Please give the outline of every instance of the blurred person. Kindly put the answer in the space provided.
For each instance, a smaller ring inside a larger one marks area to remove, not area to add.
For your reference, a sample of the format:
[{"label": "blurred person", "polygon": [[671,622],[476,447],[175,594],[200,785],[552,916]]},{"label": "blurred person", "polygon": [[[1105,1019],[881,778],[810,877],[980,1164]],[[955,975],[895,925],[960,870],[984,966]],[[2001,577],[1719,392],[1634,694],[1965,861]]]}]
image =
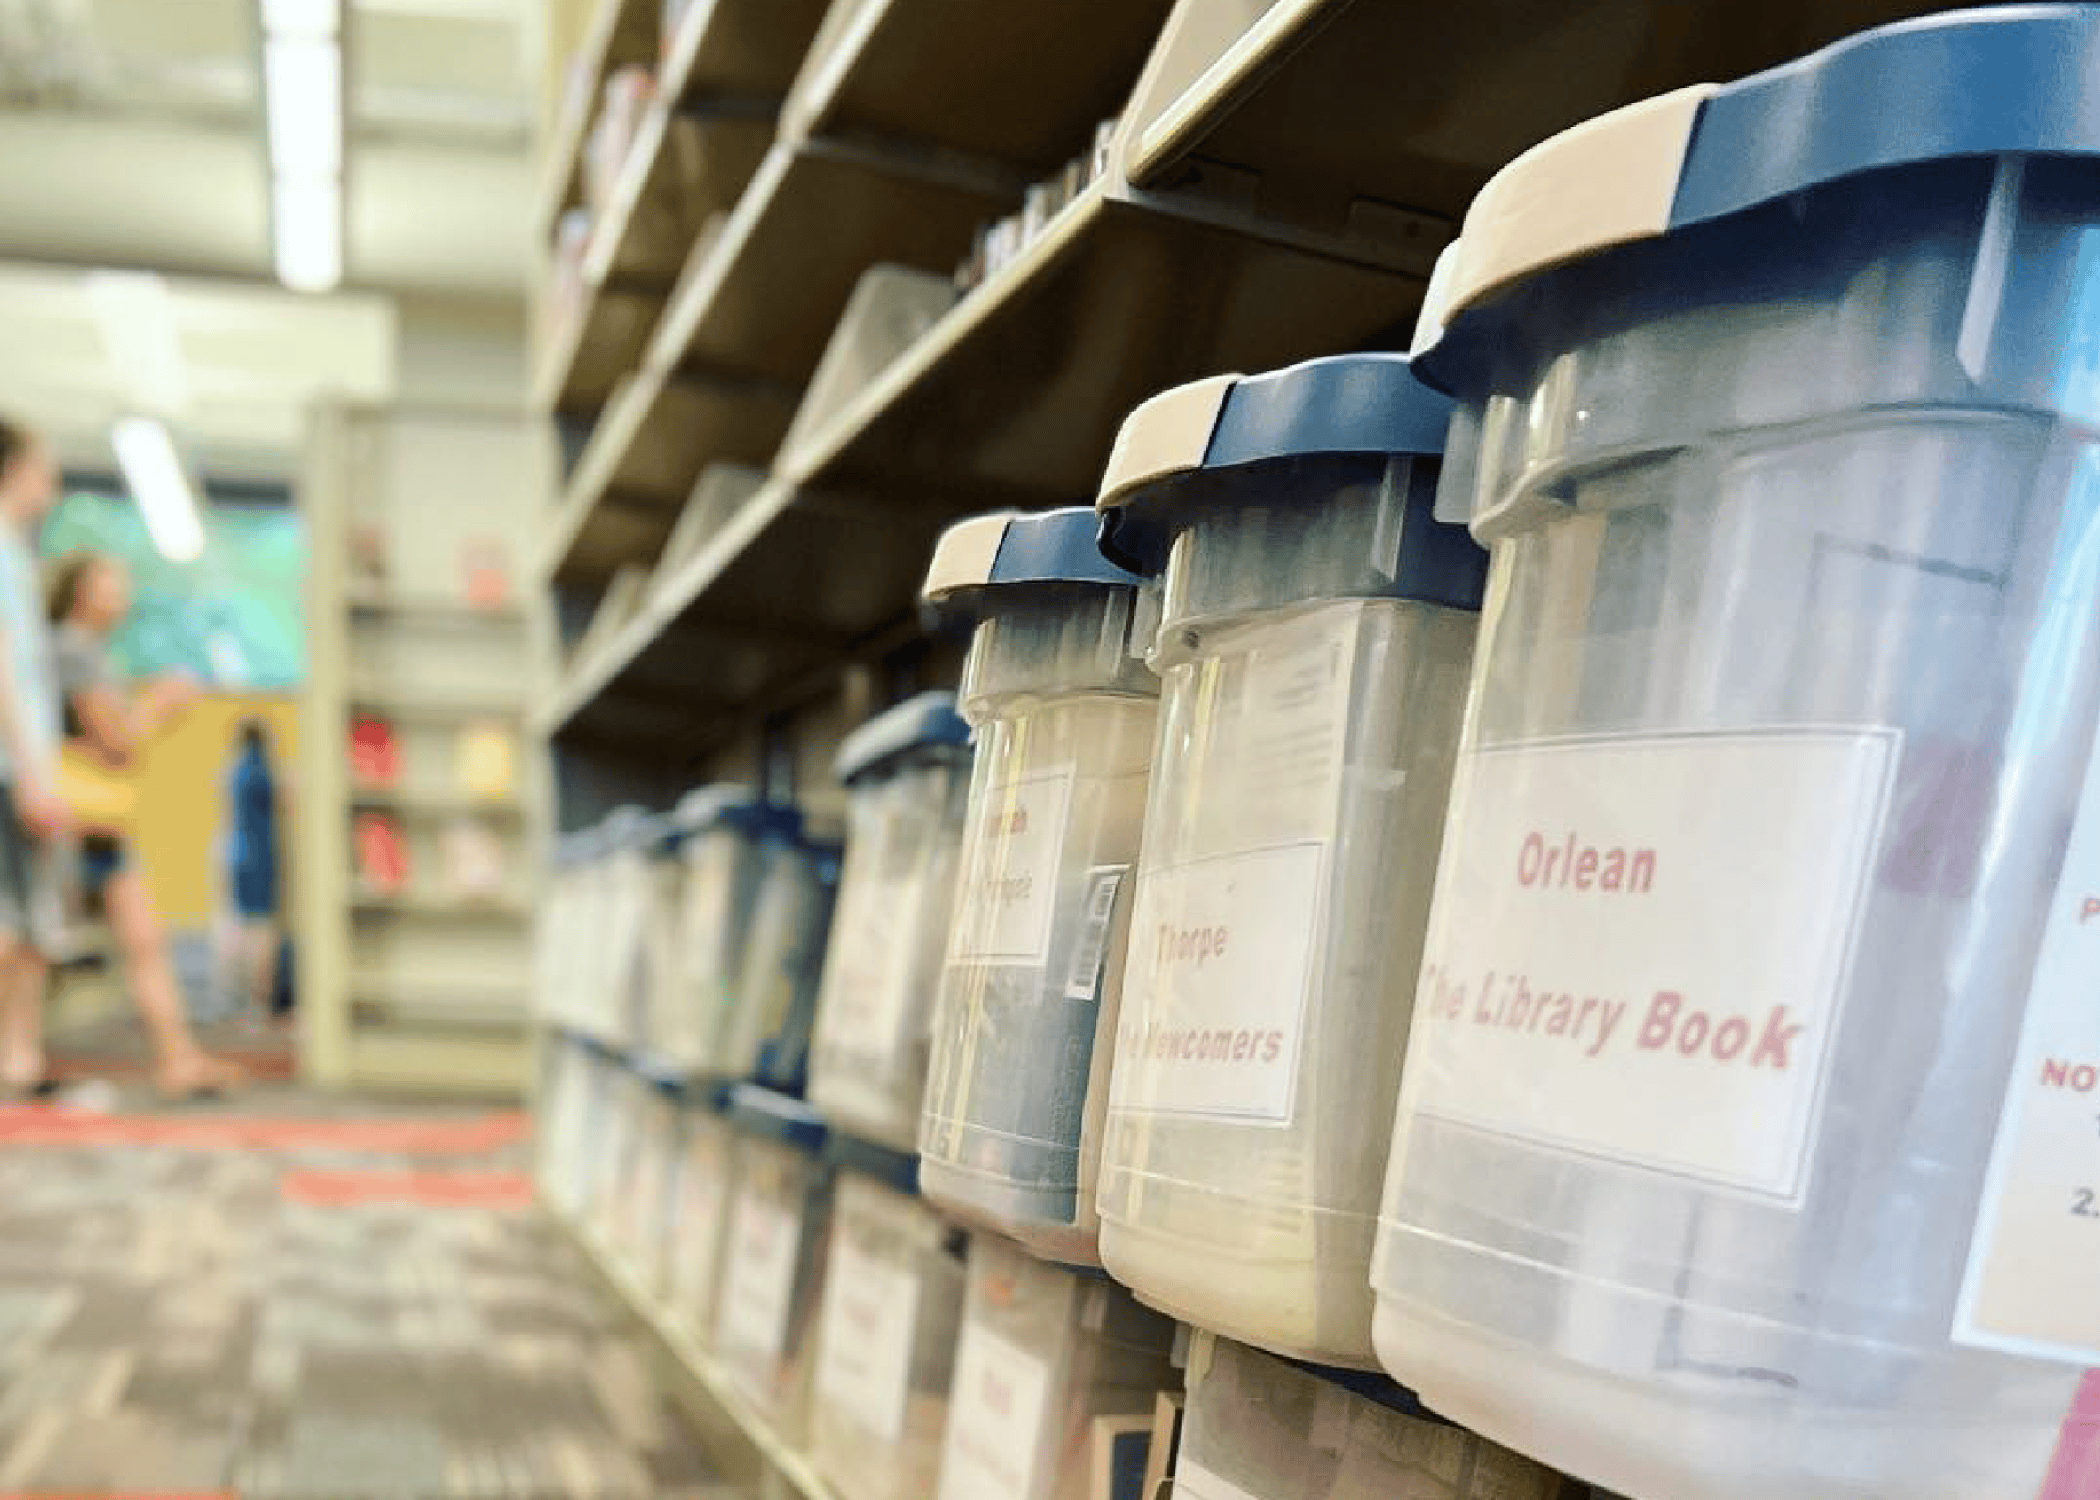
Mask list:
[{"label": "blurred person", "polygon": [[240,724],[237,751],[226,781],[227,833],[222,845],[227,889],[239,928],[239,972],[252,1015],[261,1020],[275,1015],[281,936],[279,917],[279,788],[268,729],[261,719],[249,718]]},{"label": "blurred person", "polygon": [[[60,559],[51,569],[48,590],[53,652],[66,741],[111,771],[130,775],[143,748],[164,724],[190,707],[198,693],[193,683],[178,677],[159,678],[134,694],[118,681],[111,667],[106,640],[131,609],[129,576],[118,559],[80,550]],[[186,1097],[216,1094],[240,1080],[240,1069],[208,1055],[195,1041],[173,967],[167,935],[128,838],[114,828],[85,829],[80,840],[80,879],[90,907],[105,914],[123,957],[134,1000],[147,1029],[155,1057],[155,1079],[164,1096]]]},{"label": "blurred person", "polygon": [[61,860],[72,820],[59,792],[60,700],[53,653],[37,581],[34,535],[58,496],[56,469],[44,441],[22,425],[0,417],[0,1088],[40,1096],[55,1092],[42,1049],[42,1005],[50,960],[65,944],[67,919]]}]

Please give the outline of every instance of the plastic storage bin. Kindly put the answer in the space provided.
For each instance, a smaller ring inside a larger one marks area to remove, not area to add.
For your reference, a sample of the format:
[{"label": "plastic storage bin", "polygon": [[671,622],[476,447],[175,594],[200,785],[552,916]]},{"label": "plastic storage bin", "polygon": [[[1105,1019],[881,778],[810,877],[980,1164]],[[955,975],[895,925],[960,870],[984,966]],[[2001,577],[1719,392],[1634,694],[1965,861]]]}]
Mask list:
[{"label": "plastic storage bin", "polygon": [[624,1049],[640,1040],[645,1015],[653,921],[656,915],[660,873],[652,853],[661,829],[657,819],[636,806],[618,808],[600,827],[585,906],[591,918],[581,935],[587,953],[592,955],[587,1007],[589,1029],[600,1038]]},{"label": "plastic storage bin", "polygon": [[[1461,397],[1446,497],[1494,550],[1493,578],[1397,1125],[1377,1273],[1379,1355],[1435,1408],[1584,1476],[1643,1497],[1956,1500],[2100,1494],[2089,1365],[2100,1364],[2100,1239],[2085,1212],[2100,1177],[2090,1086],[2100,1046],[2082,918],[2096,884],[2100,418],[2100,9],[2021,6],[1944,16],[1867,34],[1773,73],[1620,111],[1546,144],[1490,183],[1442,272],[1423,363]],[[1608,217],[1576,187],[1599,161],[1625,168]]]},{"label": "plastic storage bin", "polygon": [[1308,1360],[1361,1366],[1372,1363],[1369,1269],[1386,1148],[1374,1124],[1395,1099],[1486,559],[1462,532],[1430,516],[1449,402],[1419,383],[1401,355],[1323,359],[1255,378],[1211,380],[1154,397],[1125,422],[1103,491],[1105,549],[1163,577],[1162,621],[1151,660],[1162,681],[1160,729],[1136,888],[1098,1198],[1103,1263],[1148,1302],[1198,1326]]},{"label": "plastic storage bin", "polygon": [[[1257,1351],[1199,1331],[1192,1338],[1187,1371],[1187,1398],[1173,1485],[1174,1500],[1573,1500],[1581,1492],[1553,1471],[1417,1409],[1386,1404]],[[1386,1394],[1397,1403],[1405,1394],[1387,1385]]]},{"label": "plastic storage bin", "polygon": [[727,1115],[734,1130],[735,1189],[723,1255],[713,1331],[714,1352],[728,1374],[787,1442],[800,1447],[805,1438],[811,1329],[821,1294],[830,1224],[833,1171],[824,1154],[828,1131],[821,1117],[798,1100],[742,1084],[732,1092]]},{"label": "plastic storage bin", "polygon": [[929,1500],[934,1495],[966,1283],[961,1232],[944,1224],[912,1191],[912,1158],[879,1153],[870,1158],[842,1159],[835,1193],[832,1238],[818,1335],[812,1423],[812,1458],[841,1500]]},{"label": "plastic storage bin", "polygon": [[670,1262],[669,1236],[676,1202],[673,1193],[681,1152],[680,1087],[672,1078],[642,1074],[637,1111],[633,1182],[625,1208],[624,1242],[635,1273],[644,1284],[659,1291],[664,1287]]},{"label": "plastic storage bin", "polygon": [[773,831],[762,838],[759,884],[731,1011],[721,1071],[789,1092],[800,1092],[807,1079],[812,1023],[840,877],[840,847],[835,843]]},{"label": "plastic storage bin", "polygon": [[992,514],[951,527],[937,548],[924,593],[928,601],[978,618],[961,690],[964,711],[977,733],[964,847],[921,1124],[922,1186],[944,1208],[1069,1264],[1096,1262],[1095,1179],[1120,986],[1127,875],[1136,859],[1156,727],[1157,681],[1142,660],[1157,626],[1153,592],[1099,555],[1093,512],[1080,507],[1025,517]]},{"label": "plastic storage bin", "polygon": [[968,788],[969,731],[946,692],[928,692],[888,709],[849,734],[837,758],[837,774],[848,790],[848,836],[835,926],[825,960],[811,1066],[810,1096],[842,1130],[906,1151],[915,1146],[929,1058],[931,1017],[947,940]]},{"label": "plastic storage bin", "polygon": [[703,1344],[710,1343],[722,1256],[734,1193],[734,1132],[725,1114],[732,1086],[714,1083],[690,1090],[683,1105],[680,1148],[672,1194],[675,1203],[665,1291],[672,1317]]},{"label": "plastic storage bin", "polygon": [[676,859],[668,960],[659,968],[652,1033],[657,1053],[668,1064],[694,1076],[729,1072],[728,1039],[735,993],[765,867],[764,842],[771,837],[793,840],[802,828],[798,809],[768,802],[742,786],[714,785],[688,792],[668,818],[668,840]]},{"label": "plastic storage bin", "polygon": [[984,1236],[971,1241],[965,1319],[956,1360],[937,1500],[1086,1500],[1090,1493],[1094,1418],[1151,1415],[1159,1392],[1180,1385],[1170,1361],[1174,1327],[1101,1276],[1052,1267],[1001,1241]]}]

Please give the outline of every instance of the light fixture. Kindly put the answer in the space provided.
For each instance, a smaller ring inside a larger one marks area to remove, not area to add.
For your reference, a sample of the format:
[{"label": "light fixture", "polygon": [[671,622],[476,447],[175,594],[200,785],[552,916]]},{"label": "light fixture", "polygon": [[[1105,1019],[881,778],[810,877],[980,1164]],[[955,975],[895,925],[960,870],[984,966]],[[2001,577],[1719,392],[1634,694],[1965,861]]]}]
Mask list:
[{"label": "light fixture", "polygon": [[273,181],[273,216],[275,235],[275,269],[280,282],[298,292],[326,292],[339,284],[342,276],[341,186],[338,178],[281,176]]},{"label": "light fixture", "polygon": [[339,31],[341,11],[340,0],[261,0],[261,13],[264,30],[269,35],[329,36]]},{"label": "light fixture", "polygon": [[156,549],[171,562],[189,562],[201,556],[206,542],[195,495],[166,425],[152,418],[134,416],[118,420],[111,428],[110,442],[119,466]]},{"label": "light fixture", "polygon": [[345,119],[340,0],[260,0],[266,144],[270,173],[274,263],[279,281],[299,292],[327,292],[339,284],[343,276]]},{"label": "light fixture", "polygon": [[276,175],[338,175],[342,166],[343,130],[341,53],[332,38],[272,34],[264,44],[267,142],[271,168]]}]

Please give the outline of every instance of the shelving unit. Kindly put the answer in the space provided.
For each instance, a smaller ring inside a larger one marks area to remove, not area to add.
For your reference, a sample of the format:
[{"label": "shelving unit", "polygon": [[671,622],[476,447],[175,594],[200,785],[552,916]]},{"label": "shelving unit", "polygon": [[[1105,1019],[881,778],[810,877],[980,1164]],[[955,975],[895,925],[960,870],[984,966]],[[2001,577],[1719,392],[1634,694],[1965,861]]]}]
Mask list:
[{"label": "shelving unit", "polygon": [[[302,1070],[321,1085],[517,1091],[525,1075],[528,922],[545,793],[520,737],[539,603],[515,597],[528,517],[549,491],[552,457],[542,428],[502,414],[322,405],[313,415],[300,503],[316,536],[342,539],[313,547],[307,601],[312,660],[303,710],[301,804],[337,812],[308,818],[300,849]],[[384,819],[408,859],[408,879],[397,890],[357,875],[356,827],[365,819]],[[350,743],[356,722],[384,723],[394,765],[384,778],[352,774]],[[491,604],[468,598],[467,572],[507,557],[513,597]],[[346,559],[373,553],[384,555],[384,573],[351,578]],[[473,860],[493,861],[491,888],[474,885]]]},{"label": "shelving unit", "polygon": [[[1547,9],[1513,0],[1439,8],[1381,0],[1030,0],[973,6],[924,0],[843,0],[829,8],[782,5],[776,31],[800,57],[719,85],[775,104],[778,124],[728,212],[647,268],[646,333],[609,321],[570,351],[540,400],[579,441],[536,553],[564,644],[578,649],[530,707],[528,727],[548,743],[562,828],[581,828],[622,802],[664,807],[690,784],[727,778],[835,809],[828,767],[842,731],[917,687],[953,684],[960,653],[922,618],[917,595],[934,538],[958,517],[1002,506],[1041,508],[1090,500],[1123,416],[1150,394],[1191,379],[1351,350],[1405,347],[1435,260],[1490,173],[1546,136],[1625,102],[1762,68],[1859,29],[1934,8],[1898,0],[1796,0],[1724,13],[1643,0]],[[942,276],[973,259],[985,226],[1028,206],[1030,189],[1078,158],[1099,166],[1018,249],[853,386],[803,409],[863,274],[880,265]],[[750,1461],[770,1497],[826,1493],[597,1235],[571,1224],[587,1261],[653,1335],[709,1442]],[[660,99],[685,108],[701,78],[726,79],[730,16],[748,48],[769,32],[767,15],[722,1],[690,10],[666,53]],[[674,556],[665,555],[711,465],[750,465],[765,478]],[[634,201],[651,196],[643,163]]]}]

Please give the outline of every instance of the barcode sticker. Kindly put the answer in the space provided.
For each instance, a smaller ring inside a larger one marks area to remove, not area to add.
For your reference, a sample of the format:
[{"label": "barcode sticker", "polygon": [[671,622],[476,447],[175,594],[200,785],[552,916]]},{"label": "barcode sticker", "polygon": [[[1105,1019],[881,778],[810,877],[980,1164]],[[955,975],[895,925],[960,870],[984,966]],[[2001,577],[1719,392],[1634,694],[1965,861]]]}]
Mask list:
[{"label": "barcode sticker", "polygon": [[1108,948],[1113,929],[1117,898],[1128,869],[1127,865],[1096,867],[1087,873],[1085,913],[1064,990],[1067,999],[1091,1002],[1098,997]]}]

